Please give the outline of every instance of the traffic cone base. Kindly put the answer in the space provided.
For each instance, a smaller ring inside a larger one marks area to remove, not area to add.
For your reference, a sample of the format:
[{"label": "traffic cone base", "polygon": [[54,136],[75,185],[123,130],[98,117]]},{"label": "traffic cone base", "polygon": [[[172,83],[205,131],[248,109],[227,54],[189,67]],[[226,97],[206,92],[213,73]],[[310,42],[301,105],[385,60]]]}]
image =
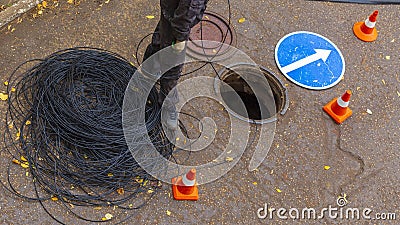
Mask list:
[{"label": "traffic cone base", "polygon": [[337,114],[333,112],[332,107],[333,104],[335,104],[338,98],[335,98],[323,107],[323,110],[330,115],[333,120],[337,123],[340,124],[346,120],[346,119],[352,115],[352,111],[351,109],[347,107],[344,115],[337,115]]},{"label": "traffic cone base", "polygon": [[353,29],[354,34],[361,40],[367,42],[371,42],[376,40],[378,35],[375,25],[377,20],[378,15],[378,11],[376,10],[363,22],[358,22],[354,24]]},{"label": "traffic cone base", "polygon": [[358,22],[354,24],[353,29],[354,34],[361,40],[367,42],[371,42],[376,40],[378,36],[378,34],[376,28],[374,28],[371,34],[364,33],[361,28],[362,25],[363,27],[364,22]]},{"label": "traffic cone base", "polygon": [[175,184],[181,183],[181,181],[182,177],[180,176],[177,178],[172,178],[172,187],[173,195],[175,200],[190,200],[195,201],[199,199],[199,195],[197,186],[196,183],[193,187],[193,192],[190,194],[185,194],[181,193],[178,189],[178,185]]}]

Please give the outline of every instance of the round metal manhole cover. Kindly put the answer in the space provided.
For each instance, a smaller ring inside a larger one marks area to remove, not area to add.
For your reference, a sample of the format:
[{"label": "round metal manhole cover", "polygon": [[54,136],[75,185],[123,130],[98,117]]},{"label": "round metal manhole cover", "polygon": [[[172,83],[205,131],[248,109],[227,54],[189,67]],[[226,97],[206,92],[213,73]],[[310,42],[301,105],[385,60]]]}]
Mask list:
[{"label": "round metal manhole cover", "polygon": [[[213,12],[206,11],[201,22],[195,25],[192,29],[189,37],[189,41],[195,41],[193,42],[189,42],[187,48],[187,53],[196,58],[201,58],[208,57],[213,58],[213,61],[216,61],[215,57],[220,58],[221,56],[225,56],[229,55],[228,52],[233,49],[228,46],[236,46],[236,34],[233,27],[229,23],[225,18],[218,14]],[[203,42],[199,40],[205,40]]]}]

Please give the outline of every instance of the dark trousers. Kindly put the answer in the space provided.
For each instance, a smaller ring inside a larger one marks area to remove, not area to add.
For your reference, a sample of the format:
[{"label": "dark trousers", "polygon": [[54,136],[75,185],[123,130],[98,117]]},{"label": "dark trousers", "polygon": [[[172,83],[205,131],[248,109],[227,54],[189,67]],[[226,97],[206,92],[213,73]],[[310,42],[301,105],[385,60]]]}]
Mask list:
[{"label": "dark trousers", "polygon": [[[172,34],[172,28],[170,22],[161,15],[160,20],[153,34],[151,42],[147,47],[145,52],[143,62],[152,55],[162,49],[172,45],[175,40]],[[183,63],[170,69],[161,76],[160,81],[159,103],[162,104],[168,94],[170,94],[167,104],[172,103],[174,106],[179,100],[177,90],[173,88],[177,86],[177,82],[182,72]],[[163,57],[162,58],[163,54],[159,54],[159,65],[168,65],[169,63],[173,63],[177,61],[179,56],[184,55],[184,52],[177,55],[175,59],[169,53],[168,57]]]}]

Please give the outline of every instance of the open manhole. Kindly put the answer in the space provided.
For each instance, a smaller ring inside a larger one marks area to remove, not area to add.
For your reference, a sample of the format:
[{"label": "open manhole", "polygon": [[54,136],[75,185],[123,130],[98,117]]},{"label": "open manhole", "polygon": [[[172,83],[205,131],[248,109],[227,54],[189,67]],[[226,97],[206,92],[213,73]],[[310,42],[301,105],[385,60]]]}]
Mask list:
[{"label": "open manhole", "polygon": [[[287,91],[280,79],[276,77],[274,73],[264,67],[256,68],[250,65],[238,65],[232,68],[220,70],[219,77],[215,79],[220,79],[232,88],[227,88],[220,84],[216,80],[214,87],[216,92],[221,94],[222,99],[227,106],[228,112],[239,119],[252,123],[261,124],[272,122],[277,120],[277,113],[282,115],[287,111],[288,103]],[[238,104],[233,100],[238,94],[245,106],[246,111]],[[261,73],[267,79],[260,79]],[[236,94],[231,90],[233,89]],[[253,93],[257,93],[257,96]]]},{"label": "open manhole", "polygon": [[196,58],[202,58],[207,57],[212,58],[214,62],[220,58],[224,58],[228,57],[234,48],[229,46],[236,46],[236,34],[232,25],[225,18],[218,14],[210,11],[206,11],[203,16],[203,18],[200,23],[196,24],[191,30],[189,38],[189,42],[187,46],[187,53],[192,56]]}]

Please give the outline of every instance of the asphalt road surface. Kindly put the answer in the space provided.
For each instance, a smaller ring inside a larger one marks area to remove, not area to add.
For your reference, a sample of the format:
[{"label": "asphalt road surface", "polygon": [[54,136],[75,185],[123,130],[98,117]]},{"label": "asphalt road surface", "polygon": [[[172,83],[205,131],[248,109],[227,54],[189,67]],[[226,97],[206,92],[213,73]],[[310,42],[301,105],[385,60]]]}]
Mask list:
[{"label": "asphalt road surface", "polygon": [[[129,215],[134,215],[124,224],[380,224],[399,224],[400,216],[400,136],[400,38],[399,6],[358,5],[297,0],[267,1],[243,1],[231,1],[231,20],[237,34],[237,47],[248,55],[256,62],[274,71],[287,87],[289,99],[289,108],[285,115],[279,117],[273,142],[268,156],[256,171],[248,171],[248,163],[254,150],[249,148],[236,166],[221,178],[211,183],[200,186],[200,199],[195,202],[173,200],[170,186],[166,184],[146,205],[137,210],[125,211],[114,207],[98,209],[89,208],[79,211],[84,217],[100,219],[107,213],[115,215],[113,220],[106,222],[111,224]],[[152,32],[159,18],[158,0],[123,1],[119,0],[81,0],[72,3],[49,1],[45,9],[35,8],[2,28],[0,32],[0,82],[4,82],[18,65],[29,59],[42,58],[58,50],[78,46],[89,46],[103,48],[120,54],[132,62],[136,61],[133,55],[141,38]],[[289,33],[302,30],[318,33],[330,39],[342,52],[346,62],[346,70],[343,81],[328,90],[315,91],[302,88],[289,81],[279,72],[274,59],[274,49],[280,38]],[[38,202],[22,200],[0,188],[0,224],[56,224]],[[296,209],[313,208],[319,213],[323,208],[338,207],[337,198],[346,194],[347,205],[342,209],[357,208],[361,212],[366,208],[372,209],[371,217],[397,214],[395,220],[361,219],[330,218],[327,213],[323,218],[291,219],[288,212],[295,216]],[[338,126],[321,108],[333,98],[342,95],[348,88],[354,92],[349,104],[354,114],[342,124]],[[376,26],[380,34],[375,42],[366,43],[359,40],[351,33],[354,22],[363,21],[375,10],[380,10]],[[222,124],[226,122],[227,113],[220,110],[217,103],[205,100],[187,106],[188,111],[197,116],[216,115],[217,122]],[[52,214],[67,224],[90,224],[75,217],[64,208],[50,202]],[[18,188],[33,195],[32,185],[23,172],[15,177]],[[227,1],[210,1],[208,9],[228,17]],[[6,168],[11,159],[7,153],[1,152],[1,180],[6,180]],[[260,219],[256,212],[265,213],[265,204],[274,209],[266,218]],[[3,127],[7,103],[0,100],[1,122]],[[286,209],[287,219],[279,218],[277,212],[280,207]],[[223,148],[222,144],[214,142],[213,148]],[[6,90],[6,86],[0,86],[0,91]],[[138,53],[143,54],[143,45]],[[18,167],[12,167],[16,170],[24,170]],[[150,20],[147,15],[155,15]],[[219,138],[224,139],[227,132]]]}]

